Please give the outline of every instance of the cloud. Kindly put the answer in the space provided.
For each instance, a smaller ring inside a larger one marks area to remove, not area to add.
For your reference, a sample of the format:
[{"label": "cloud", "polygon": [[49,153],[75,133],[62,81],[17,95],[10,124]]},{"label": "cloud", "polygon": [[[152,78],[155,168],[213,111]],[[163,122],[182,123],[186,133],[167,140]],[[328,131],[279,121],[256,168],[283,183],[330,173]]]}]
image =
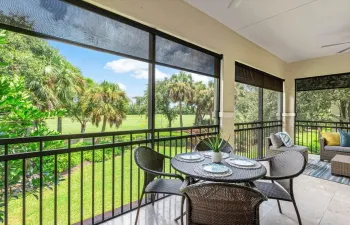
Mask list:
[{"label": "cloud", "polygon": [[164,79],[169,77],[169,75],[165,73],[164,73],[161,71],[157,69],[156,68],[155,75],[155,79],[158,80],[164,80]]},{"label": "cloud", "polygon": [[[131,76],[137,79],[148,79],[148,63],[143,62],[131,59],[119,59],[107,63],[104,67],[104,69],[109,69],[116,73],[123,73],[132,72]],[[156,76],[156,80],[162,80],[169,76],[169,75],[157,69],[156,70],[155,72]]]},{"label": "cloud", "polygon": [[137,79],[148,79],[148,71],[146,70],[136,70],[131,76],[136,78]]},{"label": "cloud", "polygon": [[[136,78],[137,79],[148,79],[149,74],[148,71],[149,70],[138,70],[134,72],[134,74],[130,75]],[[169,77],[169,75],[157,69],[156,68],[155,75],[155,79],[158,80],[163,80],[167,77]]]},{"label": "cloud", "polygon": [[127,89],[126,85],[122,84],[123,83],[118,83],[119,87],[123,90],[125,91]]},{"label": "cloud", "polygon": [[191,73],[193,81],[195,82],[199,82],[201,81],[205,84],[207,85],[210,80],[210,78],[206,76],[196,74],[192,73]]},{"label": "cloud", "polygon": [[124,59],[120,59],[109,62],[108,61],[104,67],[105,69],[109,69],[115,72],[116,73],[121,73],[132,72],[142,70],[146,70],[148,69],[148,65],[147,63],[131,59],[126,59],[122,58]]}]

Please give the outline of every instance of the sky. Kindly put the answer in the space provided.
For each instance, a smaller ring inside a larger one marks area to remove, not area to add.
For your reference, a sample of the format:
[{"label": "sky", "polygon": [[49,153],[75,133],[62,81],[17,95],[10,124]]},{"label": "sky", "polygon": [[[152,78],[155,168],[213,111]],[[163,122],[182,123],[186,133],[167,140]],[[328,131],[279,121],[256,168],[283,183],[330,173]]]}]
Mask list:
[{"label": "sky", "polygon": [[[148,65],[147,63],[106,53],[88,49],[77,46],[55,41],[49,40],[48,44],[59,50],[60,54],[64,56],[68,61],[81,70],[83,76],[93,79],[95,82],[100,83],[105,80],[114,83],[118,83],[121,89],[125,90],[130,99],[136,96],[143,96],[144,92],[146,89],[148,81]],[[161,66],[156,66],[156,80],[161,80],[179,72],[179,70]],[[211,78],[195,74],[192,73],[193,81],[200,81],[207,83]]]}]

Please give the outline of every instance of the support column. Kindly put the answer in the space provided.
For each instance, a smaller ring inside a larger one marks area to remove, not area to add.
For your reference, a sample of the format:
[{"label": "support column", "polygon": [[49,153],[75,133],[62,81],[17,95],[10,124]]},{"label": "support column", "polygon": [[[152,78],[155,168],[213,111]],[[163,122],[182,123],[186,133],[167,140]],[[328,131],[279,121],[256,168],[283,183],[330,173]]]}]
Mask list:
[{"label": "support column", "polygon": [[220,98],[220,126],[226,139],[231,136],[229,143],[234,146],[234,104],[235,96],[235,61],[232,57],[225,55],[222,61],[221,68],[221,85],[220,91],[221,89]]},{"label": "support column", "polygon": [[285,131],[289,133],[292,138],[293,140],[294,138],[294,133],[295,115],[296,117],[295,110],[295,81],[293,76],[289,76],[289,74],[287,74],[284,84],[284,102],[282,118],[283,122],[283,131]]}]

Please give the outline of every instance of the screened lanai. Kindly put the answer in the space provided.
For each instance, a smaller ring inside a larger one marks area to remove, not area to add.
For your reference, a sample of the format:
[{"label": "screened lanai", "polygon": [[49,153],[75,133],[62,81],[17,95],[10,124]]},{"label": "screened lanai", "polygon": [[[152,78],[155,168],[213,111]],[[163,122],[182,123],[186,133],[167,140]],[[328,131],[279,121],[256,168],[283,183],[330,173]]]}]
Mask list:
[{"label": "screened lanai", "polygon": [[[271,48],[274,36],[260,42],[256,39],[279,33],[277,28],[262,28],[259,32],[246,30],[265,23],[255,10],[245,10],[250,7],[260,8],[270,19],[281,16],[245,0],[233,7],[229,0],[217,2],[216,6],[208,7],[214,2],[191,0],[165,1],[160,0],[148,1],[139,0],[121,1],[98,0],[90,1],[62,0],[0,0],[0,224],[56,224],[127,225],[134,224],[209,224],[344,224],[350,219],[346,213],[349,195],[348,152],[334,148],[341,147],[340,130],[346,133],[350,131],[349,72],[347,55],[338,54],[336,60],[298,58],[298,54],[286,56]],[[289,133],[291,148],[284,143],[276,149],[271,140],[275,135],[282,140],[280,133]],[[219,15],[236,15],[241,18],[229,20],[243,24],[228,24],[216,14],[211,14],[211,9],[218,9]],[[329,144],[325,138],[328,132],[339,136],[339,146]],[[295,2],[290,2],[283,7],[293,12]],[[282,4],[269,1],[270,6]]]}]

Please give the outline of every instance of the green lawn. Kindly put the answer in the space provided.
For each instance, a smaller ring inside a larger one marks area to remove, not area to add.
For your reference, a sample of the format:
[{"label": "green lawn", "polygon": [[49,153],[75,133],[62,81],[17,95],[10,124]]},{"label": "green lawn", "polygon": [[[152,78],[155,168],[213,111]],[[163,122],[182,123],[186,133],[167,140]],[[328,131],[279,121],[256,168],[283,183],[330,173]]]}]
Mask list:
[{"label": "green lawn", "polygon": [[[114,203],[116,208],[121,207],[121,196],[123,191],[123,205],[138,200],[138,169],[133,160],[133,151],[126,149],[124,156],[124,170],[123,189],[122,186],[122,176],[121,172],[122,164],[122,157],[118,156],[114,158],[115,166],[115,188],[115,199]],[[72,224],[80,221],[80,198],[81,194],[80,190],[81,168],[76,168],[71,175],[71,222]],[[83,166],[83,192],[84,210],[83,215],[85,219],[91,218],[92,212],[92,164]],[[59,184],[57,188],[58,196],[57,200],[58,206],[58,224],[62,224],[66,225],[68,222],[68,178],[67,178]],[[102,177],[103,162],[95,163],[95,181],[94,198],[95,216],[102,214],[102,195],[103,191],[102,186]],[[113,160],[109,160],[105,162],[104,186],[105,184],[104,200],[105,212],[112,210],[112,164]],[[43,193],[43,218],[44,224],[54,224],[54,191],[46,188]],[[32,225],[39,224],[39,201],[32,195],[26,196],[26,225]],[[9,201],[9,219],[8,224],[22,224],[22,198],[17,199],[13,199]],[[171,155],[169,147],[160,147],[159,151],[168,155],[175,156],[175,148],[171,148]],[[168,172],[170,168],[169,161],[167,160],[165,167]],[[140,176],[140,188],[142,188],[142,183],[143,175],[141,171]],[[176,152],[186,151],[185,148],[178,148]],[[83,154],[93,154],[89,150]],[[130,194],[130,188],[132,191],[131,196]],[[81,154],[79,153],[71,153],[74,154]],[[128,208],[123,209],[128,211]]]},{"label": "green lawn", "polygon": [[[117,129],[114,127],[110,128],[108,124],[106,130],[106,131],[127,130],[134,130],[147,129],[148,125],[148,118],[144,115],[128,115],[126,119],[123,122],[121,126]],[[80,133],[80,124],[77,120],[73,122],[71,118],[63,118],[63,134],[73,134]],[[156,128],[165,128],[168,126],[168,122],[166,118],[160,114],[156,114]],[[183,115],[183,120],[184,126],[193,126],[194,121],[195,117],[194,115]],[[97,127],[88,122],[86,130],[86,133],[100,132],[102,127],[102,123]],[[57,130],[57,118],[47,119],[47,124],[48,128],[53,130]],[[180,127],[180,121],[178,116],[177,119],[172,123],[172,127]]]},{"label": "green lawn", "polygon": [[[295,144],[296,144],[309,147],[308,148],[310,153],[315,154],[319,154],[320,152],[320,147],[318,135],[318,131],[314,129],[312,130],[305,130],[303,131],[299,130],[299,133],[297,129]],[[328,129],[327,132],[329,132],[332,130]]]},{"label": "green lawn", "polygon": [[[114,189],[115,193],[114,206],[117,208],[137,200],[142,186],[143,172],[140,173],[140,182],[138,179],[139,170],[133,160],[133,152],[131,147],[125,149],[124,157],[118,156],[112,159],[105,161],[104,168],[104,212],[112,211],[112,182],[113,178],[112,173],[113,160],[115,165],[114,175],[114,180],[115,184]],[[80,221],[80,198],[83,193],[83,218],[87,219],[92,217],[92,163],[88,163],[83,166],[83,170],[78,166],[74,168],[71,174],[71,222],[72,224]],[[65,180],[61,181],[57,187],[57,193],[58,219],[57,224],[68,224],[68,177],[65,175]],[[94,216],[102,214],[103,178],[102,172],[104,167],[102,162],[96,162],[94,165],[95,170],[94,177]],[[48,189],[44,189],[43,194],[43,218],[44,224],[54,224],[54,194],[55,186],[52,190]],[[27,195],[26,200],[26,225],[32,225],[39,224],[39,201],[34,195]],[[108,127],[106,131],[121,130],[135,130],[147,128],[147,119],[145,116],[129,115],[120,128],[118,129]],[[13,199],[9,200],[8,224],[22,224],[22,220],[23,198]],[[63,118],[63,133],[67,134],[72,133],[80,133],[80,123],[74,122],[69,118]],[[186,150],[185,147],[181,148],[179,143],[177,149],[166,147],[161,143],[159,149],[161,153],[174,156],[175,152],[179,153]],[[156,127],[167,127],[167,120],[161,115],[156,115]],[[194,121],[194,115],[183,115],[184,126],[192,126]],[[101,126],[97,127],[89,123],[85,132],[100,132]],[[57,123],[57,119],[48,119],[47,124],[50,129],[56,130]],[[83,158],[91,158],[92,151],[86,151]],[[72,158],[79,159],[81,152],[72,153]],[[173,127],[179,127],[179,118],[173,123]],[[168,172],[171,168],[169,162],[167,162],[165,167]],[[81,178],[83,181],[83,192],[81,193]],[[42,171],[45,172],[53,172],[55,168],[50,168],[51,171]],[[124,169],[123,180],[121,175],[122,168]],[[53,159],[53,156],[43,156],[45,157]],[[95,150],[95,156],[100,150]],[[57,157],[67,157],[66,154]],[[128,210],[127,206],[124,210]],[[140,186],[140,191],[137,187]]]}]

